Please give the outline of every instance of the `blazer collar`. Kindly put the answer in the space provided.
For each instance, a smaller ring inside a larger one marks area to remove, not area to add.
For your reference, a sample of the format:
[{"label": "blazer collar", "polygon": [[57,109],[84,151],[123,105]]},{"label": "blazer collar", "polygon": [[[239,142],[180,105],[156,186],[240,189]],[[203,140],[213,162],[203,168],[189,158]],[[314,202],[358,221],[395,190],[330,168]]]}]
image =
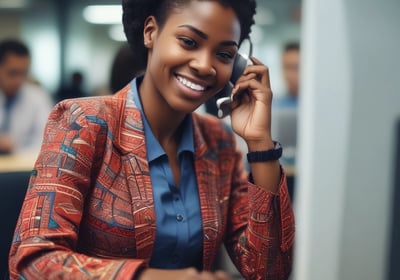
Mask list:
[{"label": "blazer collar", "polygon": [[119,115],[115,130],[115,144],[122,154],[126,154],[132,152],[138,153],[137,155],[143,158],[146,158],[146,154],[143,148],[145,145],[144,128],[140,111],[137,107],[133,100],[133,93],[130,85],[128,85],[113,96],[113,101],[118,111]]},{"label": "blazer collar", "polygon": [[[132,82],[123,89],[115,94],[114,97],[115,107],[118,108],[119,113],[118,124],[116,127],[115,143],[121,152],[124,154],[134,151],[142,151],[139,155],[144,157],[142,146],[145,145],[144,128],[142,117],[140,111],[133,99]],[[207,149],[206,142],[203,137],[203,134],[200,129],[199,120],[199,116],[195,113],[192,114],[193,123],[195,154],[198,157],[203,156]]]}]

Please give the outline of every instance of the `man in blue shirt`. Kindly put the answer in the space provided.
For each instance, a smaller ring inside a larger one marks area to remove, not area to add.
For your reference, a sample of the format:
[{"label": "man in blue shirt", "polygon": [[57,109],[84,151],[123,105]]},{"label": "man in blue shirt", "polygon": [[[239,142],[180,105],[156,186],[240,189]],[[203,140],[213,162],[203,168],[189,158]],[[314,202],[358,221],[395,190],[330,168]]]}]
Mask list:
[{"label": "man in blue shirt", "polygon": [[286,85],[286,94],[273,100],[273,106],[279,108],[279,107],[288,108],[297,108],[299,87],[300,46],[298,42],[293,42],[285,45],[283,54],[282,59],[283,75]]},{"label": "man in blue shirt", "polygon": [[[283,51],[282,60],[283,76],[286,86],[286,93],[273,99],[272,106],[272,114],[271,131],[274,138],[279,139],[284,149],[281,161],[282,164],[287,167],[294,167],[296,160],[297,132],[298,103],[300,67],[300,44],[297,42],[291,42],[286,44]],[[294,199],[293,193],[294,183],[294,176],[288,176],[288,186],[291,198]]]}]

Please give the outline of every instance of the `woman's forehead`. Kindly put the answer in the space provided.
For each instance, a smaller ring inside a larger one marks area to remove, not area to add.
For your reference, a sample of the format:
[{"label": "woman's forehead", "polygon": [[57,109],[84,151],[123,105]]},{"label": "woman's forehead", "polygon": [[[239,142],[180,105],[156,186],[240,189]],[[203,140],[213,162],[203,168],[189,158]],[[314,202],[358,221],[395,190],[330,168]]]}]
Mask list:
[{"label": "woman's forehead", "polygon": [[168,15],[167,20],[168,24],[173,26],[190,25],[206,33],[210,33],[209,36],[212,36],[218,32],[218,36],[230,37],[231,40],[239,41],[240,37],[240,22],[234,10],[229,6],[220,5],[219,1],[213,0],[193,0],[191,1],[187,1],[187,4],[175,9]]}]

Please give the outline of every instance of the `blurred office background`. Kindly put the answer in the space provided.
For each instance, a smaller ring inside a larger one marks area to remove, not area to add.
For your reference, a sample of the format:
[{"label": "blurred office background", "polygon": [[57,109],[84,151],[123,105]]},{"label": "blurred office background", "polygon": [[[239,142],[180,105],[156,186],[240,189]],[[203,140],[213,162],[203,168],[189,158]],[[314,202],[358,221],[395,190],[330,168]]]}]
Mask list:
[{"label": "blurred office background", "polygon": [[[400,1],[396,0],[343,0],[331,1],[309,0],[258,0],[259,7],[256,26],[253,30],[252,39],[254,46],[253,54],[270,67],[273,92],[278,95],[284,92],[285,88],[281,73],[281,55],[284,42],[300,40],[302,45],[302,74],[300,103],[299,107],[295,199],[297,234],[293,279],[304,280],[382,280],[400,279],[399,263],[400,241],[399,218],[400,160],[400,98],[399,70],[400,58],[398,47],[400,43]],[[71,0],[0,0],[0,38],[16,37],[25,41],[32,50],[33,63],[31,73],[49,92],[55,92],[62,82],[66,82],[73,71],[81,71],[85,76],[84,85],[86,92],[92,93],[98,88],[108,85],[112,59],[122,42],[109,33],[118,25],[89,23],[83,16],[83,9],[89,5],[119,4],[119,1]]]},{"label": "blurred office background", "polygon": [[[107,86],[109,80],[111,64],[115,54],[125,39],[120,22],[121,8],[104,6],[105,10],[99,12],[93,11],[93,6],[102,5],[119,5],[121,1],[113,0],[0,0],[0,39],[11,37],[16,37],[26,41],[32,52],[33,62],[30,74],[36,79],[50,92],[54,93],[62,82],[67,83],[72,72],[81,71],[84,75],[84,88],[86,92],[92,93],[100,87]],[[254,46],[253,54],[258,57],[272,69],[271,74],[275,91],[279,93],[284,91],[284,84],[281,77],[280,55],[284,42],[291,40],[298,40],[300,35],[300,0],[280,0],[262,1],[258,0],[257,26],[253,28],[252,39]],[[243,52],[248,53],[248,47],[244,44]],[[89,5],[91,8],[85,10]]]}]

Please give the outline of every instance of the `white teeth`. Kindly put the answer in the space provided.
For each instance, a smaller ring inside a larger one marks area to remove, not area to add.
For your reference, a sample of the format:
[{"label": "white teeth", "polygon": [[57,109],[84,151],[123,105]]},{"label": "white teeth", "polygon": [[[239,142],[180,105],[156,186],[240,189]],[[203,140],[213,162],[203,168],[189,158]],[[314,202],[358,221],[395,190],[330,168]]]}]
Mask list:
[{"label": "white teeth", "polygon": [[206,88],[200,85],[196,84],[195,84],[180,76],[177,76],[178,81],[182,84],[191,89],[198,91],[204,91]]}]

